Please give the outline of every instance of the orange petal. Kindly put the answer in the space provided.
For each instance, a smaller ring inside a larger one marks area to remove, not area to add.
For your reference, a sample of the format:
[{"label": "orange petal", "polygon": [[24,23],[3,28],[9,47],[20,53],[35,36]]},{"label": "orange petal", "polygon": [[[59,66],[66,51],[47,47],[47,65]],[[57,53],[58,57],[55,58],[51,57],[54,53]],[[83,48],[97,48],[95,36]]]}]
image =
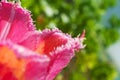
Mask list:
[{"label": "orange petal", "polygon": [[[17,58],[12,50],[11,50],[6,46],[0,46],[0,64],[2,64],[10,69],[11,72],[12,70],[12,75],[13,73],[15,77],[19,80],[23,80],[23,76],[22,75],[24,71],[23,68],[24,70],[25,64],[24,60],[17,59]],[[5,70],[5,74],[6,72],[8,73],[9,71],[10,70],[6,71]],[[1,73],[4,73],[4,71],[3,69],[2,72],[0,72]],[[2,77],[7,76],[5,75]],[[6,68],[6,70],[7,70],[7,69]]]}]

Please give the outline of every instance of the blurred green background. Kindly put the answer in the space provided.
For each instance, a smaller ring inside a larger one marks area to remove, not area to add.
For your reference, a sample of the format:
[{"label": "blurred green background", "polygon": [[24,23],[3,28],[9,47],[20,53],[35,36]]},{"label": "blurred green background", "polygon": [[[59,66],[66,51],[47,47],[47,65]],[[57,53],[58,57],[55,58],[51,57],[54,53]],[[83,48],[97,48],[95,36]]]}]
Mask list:
[{"label": "blurred green background", "polygon": [[[31,11],[34,22],[37,28],[38,29],[42,30],[46,28],[52,28],[57,27],[64,32],[67,33],[71,34],[73,37],[76,36],[81,33],[85,28],[86,32],[86,39],[84,43],[87,44],[86,48],[82,50],[78,53],[76,53],[76,55],[72,60],[70,64],[57,76],[55,80],[120,80],[117,76],[119,77],[119,73],[117,68],[116,67],[116,66],[111,59],[111,58],[107,53],[106,49],[112,44],[119,40],[120,39],[119,34],[120,36],[120,10],[112,14],[112,9],[110,12],[109,10],[114,8],[118,5],[120,5],[120,0],[21,0],[22,6],[27,9]],[[120,8],[116,9],[116,10],[120,9]]]}]

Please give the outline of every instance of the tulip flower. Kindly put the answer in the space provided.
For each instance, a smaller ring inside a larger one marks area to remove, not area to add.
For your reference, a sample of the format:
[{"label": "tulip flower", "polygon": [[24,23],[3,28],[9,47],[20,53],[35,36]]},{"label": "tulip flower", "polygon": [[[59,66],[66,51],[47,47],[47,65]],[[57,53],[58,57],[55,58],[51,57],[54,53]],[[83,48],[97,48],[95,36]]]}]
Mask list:
[{"label": "tulip flower", "polygon": [[74,56],[75,55],[75,51],[79,51],[80,49],[84,48],[83,41],[85,32],[82,33],[82,35],[74,38],[71,37],[71,35],[63,33],[58,29],[57,28],[53,29],[46,29],[42,31],[40,31],[36,30],[36,29],[31,18],[30,12],[27,10],[21,7],[19,0],[17,3],[13,2],[9,2],[6,0],[1,0],[0,5],[0,80],[53,80],[58,73],[60,73],[61,70],[67,66],[67,65]]}]

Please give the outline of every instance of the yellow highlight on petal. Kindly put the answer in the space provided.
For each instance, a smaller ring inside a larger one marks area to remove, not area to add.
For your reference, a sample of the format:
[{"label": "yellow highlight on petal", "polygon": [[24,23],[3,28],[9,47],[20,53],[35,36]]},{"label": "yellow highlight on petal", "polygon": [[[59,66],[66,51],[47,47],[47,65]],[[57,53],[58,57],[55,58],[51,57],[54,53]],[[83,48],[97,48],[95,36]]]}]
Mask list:
[{"label": "yellow highlight on petal", "polygon": [[44,54],[44,52],[45,42],[43,40],[43,43],[42,41],[36,50],[36,52],[38,52],[40,54]]}]

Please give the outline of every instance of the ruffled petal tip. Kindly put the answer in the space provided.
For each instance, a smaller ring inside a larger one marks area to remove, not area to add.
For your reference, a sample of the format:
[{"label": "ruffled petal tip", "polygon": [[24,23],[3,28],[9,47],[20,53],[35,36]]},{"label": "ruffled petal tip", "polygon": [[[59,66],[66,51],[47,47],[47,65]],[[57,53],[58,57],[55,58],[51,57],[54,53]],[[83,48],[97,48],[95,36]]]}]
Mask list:
[{"label": "ruffled petal tip", "polygon": [[20,41],[21,39],[25,34],[26,33],[29,31],[34,31],[36,29],[33,23],[33,20],[32,20],[30,11],[27,10],[22,8],[20,4],[19,0],[18,0],[15,2],[5,2],[8,0],[2,0],[0,3],[0,27],[1,25],[0,30],[0,40],[10,39],[11,40],[16,43]]},{"label": "ruffled petal tip", "polygon": [[42,53],[43,53],[49,56],[51,60],[50,61],[49,67],[48,70],[48,74],[46,78],[46,80],[50,79],[49,80],[55,79],[54,78],[63,68],[67,66],[67,65],[74,56],[75,51],[78,51],[86,46],[83,45],[83,43],[85,32],[84,30],[82,34],[82,35],[78,37],[74,38],[71,37],[71,35],[62,33],[59,29],[46,29],[42,31],[40,35],[41,36],[40,39],[40,43],[38,47],[37,52]]}]

